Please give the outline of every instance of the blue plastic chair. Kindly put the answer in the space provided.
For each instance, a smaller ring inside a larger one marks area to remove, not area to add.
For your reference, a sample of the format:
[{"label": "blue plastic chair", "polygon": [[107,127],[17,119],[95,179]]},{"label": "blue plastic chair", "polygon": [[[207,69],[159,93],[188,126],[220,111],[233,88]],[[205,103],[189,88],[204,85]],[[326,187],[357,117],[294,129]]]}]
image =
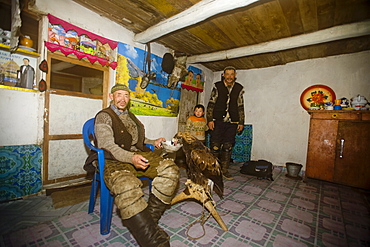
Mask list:
[{"label": "blue plastic chair", "polygon": [[[90,192],[90,196],[88,212],[89,214],[93,212],[97,195],[98,190],[100,186],[100,233],[103,235],[109,234],[111,225],[113,206],[113,202],[114,198],[105,184],[104,179],[104,170],[105,162],[104,151],[94,146],[91,141],[95,139],[94,126],[94,118],[87,120],[83,126],[82,133],[84,142],[87,147],[93,151],[97,152],[98,156],[98,169],[95,173],[93,177],[91,190]],[[152,184],[152,180],[146,177],[139,177],[140,181],[141,180],[149,179],[149,191],[151,191]],[[153,151],[154,151],[154,145],[146,145]]]}]

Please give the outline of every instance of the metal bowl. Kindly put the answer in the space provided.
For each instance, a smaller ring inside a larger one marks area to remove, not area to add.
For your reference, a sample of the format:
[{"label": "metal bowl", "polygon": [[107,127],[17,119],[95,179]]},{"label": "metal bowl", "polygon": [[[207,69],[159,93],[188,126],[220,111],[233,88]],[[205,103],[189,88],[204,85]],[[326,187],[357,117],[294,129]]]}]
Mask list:
[{"label": "metal bowl", "polygon": [[182,144],[178,144],[174,145],[170,142],[172,141],[164,141],[166,142],[162,142],[163,147],[166,152],[175,152],[179,150],[182,146]]}]

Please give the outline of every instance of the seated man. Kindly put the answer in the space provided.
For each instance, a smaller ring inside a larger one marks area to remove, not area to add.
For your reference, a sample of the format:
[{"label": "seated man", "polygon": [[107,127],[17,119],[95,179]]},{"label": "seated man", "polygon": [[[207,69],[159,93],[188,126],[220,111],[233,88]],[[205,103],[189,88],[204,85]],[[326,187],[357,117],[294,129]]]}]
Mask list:
[{"label": "seated man", "polygon": [[[95,118],[95,133],[98,147],[108,152],[106,159],[104,175],[104,179],[107,186],[115,198],[115,203],[119,210],[123,223],[129,230],[140,246],[170,246],[168,234],[158,226],[158,221],[166,209],[169,206],[174,195],[179,178],[179,169],[172,159],[165,159],[160,156],[161,150],[157,149],[154,153],[143,144],[152,144],[157,148],[161,148],[161,142],[166,140],[163,137],[156,140],[150,140],[145,137],[145,132],[143,124],[129,111],[130,101],[130,93],[129,89],[126,85],[118,84],[113,86],[109,95],[111,102],[109,107],[100,111]],[[147,203],[144,198],[144,194],[141,188],[142,183],[137,177],[138,172],[148,177],[153,179],[151,192]]]}]

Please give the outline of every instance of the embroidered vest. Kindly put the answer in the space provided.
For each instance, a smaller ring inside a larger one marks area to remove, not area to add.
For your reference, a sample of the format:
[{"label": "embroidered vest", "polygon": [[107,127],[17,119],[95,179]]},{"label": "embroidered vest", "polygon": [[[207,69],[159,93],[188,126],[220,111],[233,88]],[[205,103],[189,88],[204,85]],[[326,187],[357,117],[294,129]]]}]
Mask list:
[{"label": "embroidered vest", "polygon": [[[112,120],[112,127],[114,134],[115,143],[125,150],[130,151],[132,141],[132,137],[130,133],[129,133],[119,117],[110,107],[104,109],[100,112],[104,112],[110,115]],[[138,141],[136,145],[135,145],[139,150],[149,152],[150,150],[149,148],[144,145],[145,132],[144,125],[137,119],[135,115],[130,112],[128,112],[130,118],[136,123],[138,131]]]},{"label": "embroidered vest", "polygon": [[[229,92],[223,81],[220,81],[215,83],[215,85],[218,91],[218,95],[214,108],[213,117],[214,119],[223,121],[223,120],[227,113],[226,111],[227,107],[227,101],[229,96]],[[243,87],[240,84],[235,82],[233,87],[230,93],[229,109],[228,111],[232,122],[239,122],[239,118],[238,105],[237,103],[238,97]]]}]

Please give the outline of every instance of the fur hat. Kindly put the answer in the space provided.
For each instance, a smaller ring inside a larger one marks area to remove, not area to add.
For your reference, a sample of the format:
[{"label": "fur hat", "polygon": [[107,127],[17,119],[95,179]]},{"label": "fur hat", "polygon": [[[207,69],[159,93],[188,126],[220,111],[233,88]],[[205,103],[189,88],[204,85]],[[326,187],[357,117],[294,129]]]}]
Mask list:
[{"label": "fur hat", "polygon": [[113,93],[119,90],[122,90],[130,92],[130,88],[129,90],[128,86],[121,84],[118,84],[114,85],[111,89],[111,93]]}]

